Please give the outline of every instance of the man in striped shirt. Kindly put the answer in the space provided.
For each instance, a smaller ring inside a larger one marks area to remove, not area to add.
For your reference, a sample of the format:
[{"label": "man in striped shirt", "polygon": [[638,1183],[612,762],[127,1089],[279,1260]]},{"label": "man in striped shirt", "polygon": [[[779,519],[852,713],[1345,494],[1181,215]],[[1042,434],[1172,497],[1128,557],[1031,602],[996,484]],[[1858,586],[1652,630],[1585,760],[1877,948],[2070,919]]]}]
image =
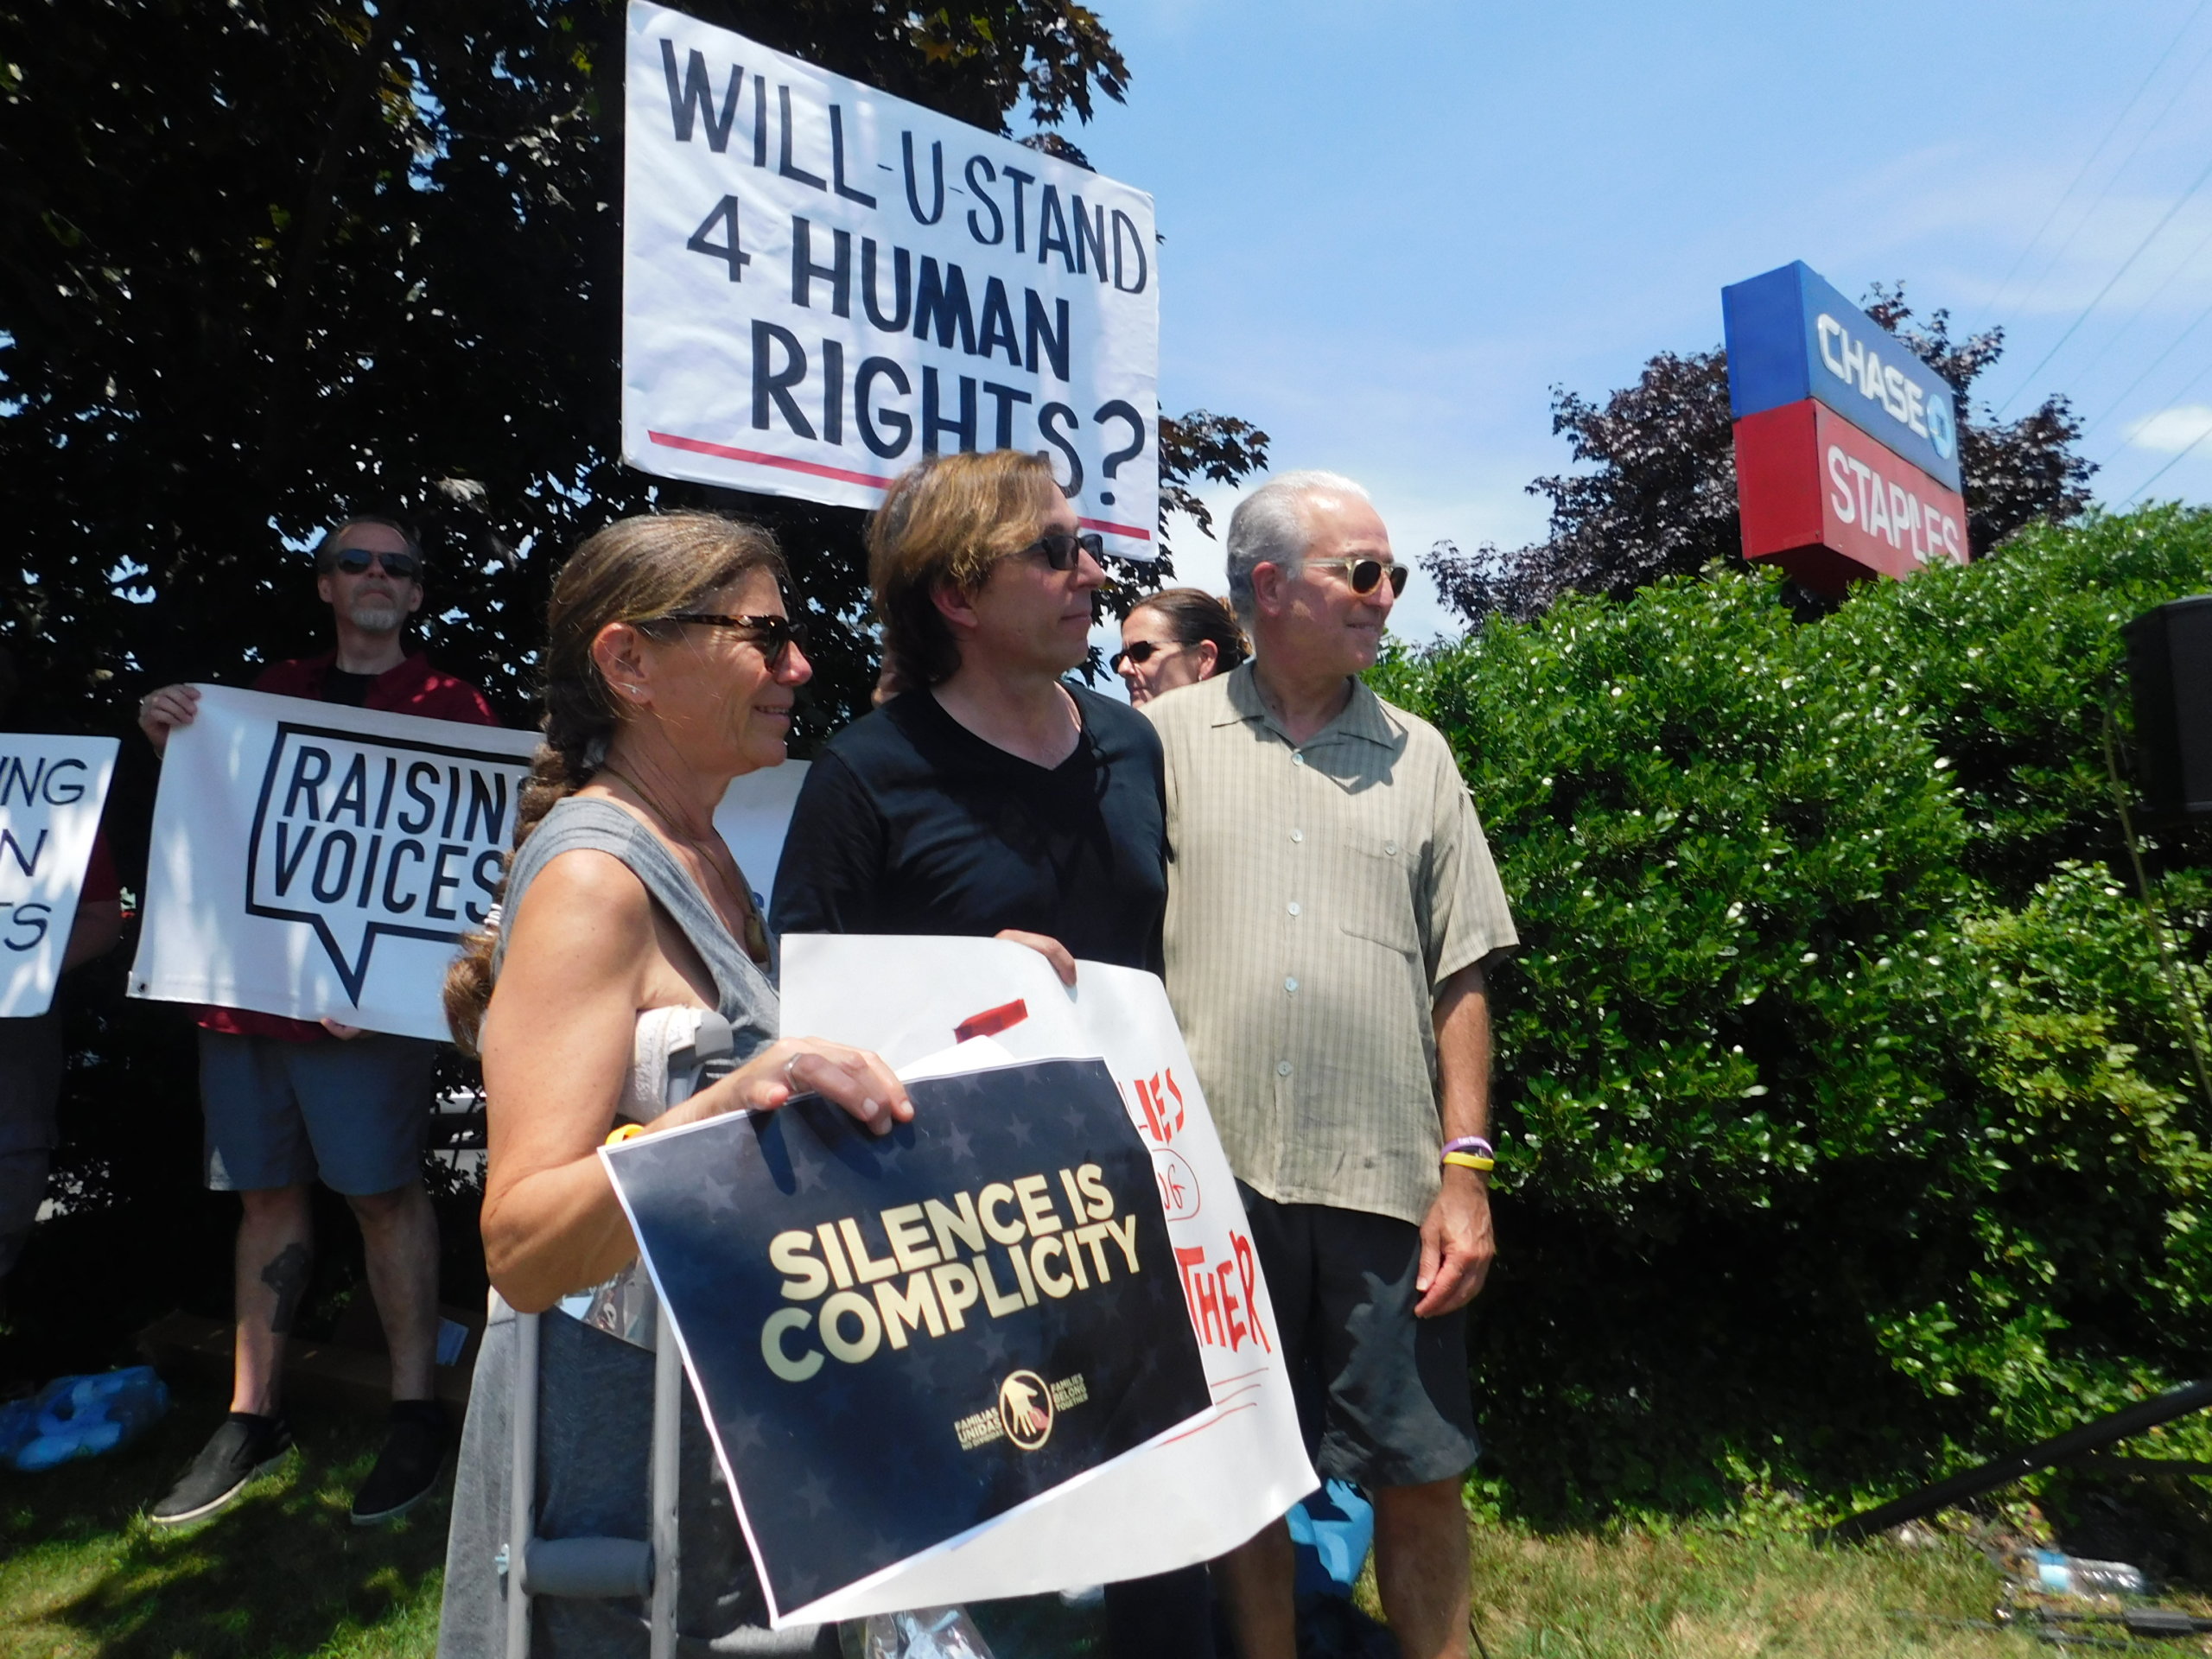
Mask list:
[{"label": "man in striped shirt", "polygon": [[[1470,1587],[1460,1481],[1478,1454],[1465,1351],[1465,1315],[1494,1254],[1485,1176],[1490,1034],[1484,967],[1518,942],[1473,806],[1443,736],[1361,684],[1404,579],[1382,521],[1359,485],[1332,474],[1297,473],[1274,479],[1238,506],[1227,540],[1230,594],[1255,645],[1256,662],[1147,704],[1163,745],[1171,874],[1165,933],[1166,982],[1241,1190],[1319,1471],[1367,1486],[1376,1501],[1377,1587],[1407,1659],[1465,1656]],[[1292,1659],[1294,1556],[1280,1521],[1215,1566],[1246,1659]]]}]

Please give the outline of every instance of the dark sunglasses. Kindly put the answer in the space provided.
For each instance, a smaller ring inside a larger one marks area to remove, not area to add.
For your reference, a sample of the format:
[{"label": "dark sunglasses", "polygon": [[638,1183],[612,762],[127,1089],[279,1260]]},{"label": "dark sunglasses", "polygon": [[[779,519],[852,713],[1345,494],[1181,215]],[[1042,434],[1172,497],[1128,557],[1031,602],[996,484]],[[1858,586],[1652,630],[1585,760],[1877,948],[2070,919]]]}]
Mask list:
[{"label": "dark sunglasses", "polygon": [[735,616],[702,613],[675,613],[658,620],[665,621],[696,624],[736,630],[747,634],[760,649],[770,670],[780,670],[792,645],[805,650],[806,625],[784,615],[760,615]]},{"label": "dark sunglasses", "polygon": [[1014,556],[1040,552],[1052,569],[1066,572],[1076,568],[1078,553],[1086,553],[1095,561],[1102,561],[1103,550],[1103,536],[1094,532],[1078,534],[1047,534],[1019,550]]},{"label": "dark sunglasses", "polygon": [[1118,672],[1124,662],[1141,666],[1148,661],[1158,652],[1177,647],[1181,642],[1168,641],[1158,642],[1147,640],[1139,642],[1115,653],[1109,660],[1109,666]]},{"label": "dark sunglasses", "polygon": [[1410,573],[1407,567],[1371,558],[1308,561],[1309,566],[1343,570],[1353,592],[1363,595],[1372,593],[1387,575],[1393,597],[1402,595]]},{"label": "dark sunglasses", "polygon": [[385,575],[402,580],[412,581],[419,576],[423,563],[418,556],[410,552],[393,552],[347,547],[338,550],[330,558],[330,568],[350,575],[359,575],[366,573],[373,563],[379,565]]}]

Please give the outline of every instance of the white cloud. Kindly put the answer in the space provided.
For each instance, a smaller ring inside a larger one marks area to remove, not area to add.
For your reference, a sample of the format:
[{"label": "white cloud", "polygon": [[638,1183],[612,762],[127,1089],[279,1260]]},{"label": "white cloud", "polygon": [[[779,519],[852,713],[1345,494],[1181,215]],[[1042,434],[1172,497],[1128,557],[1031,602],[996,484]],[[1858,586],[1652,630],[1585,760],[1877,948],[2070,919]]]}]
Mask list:
[{"label": "white cloud", "polygon": [[2203,440],[2212,429],[2212,405],[2186,404],[2171,407],[2132,422],[2127,428],[2128,442],[2132,447],[2164,454],[2178,453]]}]

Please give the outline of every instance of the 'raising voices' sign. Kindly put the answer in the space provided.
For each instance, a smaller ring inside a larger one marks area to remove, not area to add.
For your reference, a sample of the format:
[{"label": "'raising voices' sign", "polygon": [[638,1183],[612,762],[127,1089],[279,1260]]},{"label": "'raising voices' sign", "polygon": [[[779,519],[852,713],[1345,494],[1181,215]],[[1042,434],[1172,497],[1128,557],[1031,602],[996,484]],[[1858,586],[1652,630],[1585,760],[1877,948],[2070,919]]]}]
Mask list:
[{"label": "'raising voices' sign", "polygon": [[171,734],[156,810],[143,931],[130,986],[133,995],[226,1006],[435,1039],[448,1035],[440,998],[445,970],[461,937],[482,925],[495,898],[536,734],[203,686],[195,721]]}]

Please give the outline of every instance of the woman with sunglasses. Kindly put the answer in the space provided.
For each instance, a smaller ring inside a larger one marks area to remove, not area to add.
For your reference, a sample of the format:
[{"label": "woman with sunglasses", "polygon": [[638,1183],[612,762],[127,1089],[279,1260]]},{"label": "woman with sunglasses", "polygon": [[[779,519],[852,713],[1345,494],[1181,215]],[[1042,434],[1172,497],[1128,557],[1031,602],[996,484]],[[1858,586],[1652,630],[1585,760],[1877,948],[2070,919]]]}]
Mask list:
[{"label": "woman with sunglasses", "polygon": [[[480,1349],[455,1486],[439,1651],[474,1656],[503,1651],[506,1606],[494,1562],[508,1535],[512,1404],[517,1382],[514,1310],[543,1313],[539,1366],[539,1536],[649,1536],[646,1503],[653,1359],[633,1237],[595,1153],[613,1132],[652,1134],[734,1110],[770,1110],[814,1090],[879,1133],[912,1116],[905,1091],[876,1055],[814,1039],[780,1039],[771,944],[749,888],[712,818],[733,777],[784,761],[795,692],[812,674],[782,598],[783,563],[766,531],[702,512],[622,520],[584,542],[556,576],[549,611],[543,742],[518,802],[516,842],[499,908],[449,974],[445,1002],[456,1041],[482,1054],[489,1140],[481,1232],[496,1302]],[[767,1633],[765,1603],[688,1389],[679,1493],[679,1637],[750,1653],[837,1651],[833,1632]],[[547,1599],[534,1603],[534,1653],[645,1654],[648,1631],[637,1603]],[[711,1016],[734,1034],[735,1069],[667,1088]]]},{"label": "woman with sunglasses", "polygon": [[[1085,659],[1096,595],[1105,582],[1098,537],[1084,533],[1044,459],[1005,451],[941,455],[894,482],[869,527],[870,579],[896,694],[830,741],[815,762],[797,802],[775,887],[774,915],[784,931],[976,935],[1014,939],[1042,951],[1071,985],[1078,957],[1159,972],[1167,879],[1159,740],[1143,715],[1064,677]],[[1106,1620],[1116,1659],[1211,1659],[1213,1648],[1204,1567],[1106,1586]]]},{"label": "woman with sunglasses", "polygon": [[1122,626],[1122,646],[1110,664],[1126,683],[1132,705],[1140,707],[1165,692],[1233,671],[1250,655],[1243,633],[1228,604],[1197,588],[1169,588],[1147,596],[1129,614]]}]

